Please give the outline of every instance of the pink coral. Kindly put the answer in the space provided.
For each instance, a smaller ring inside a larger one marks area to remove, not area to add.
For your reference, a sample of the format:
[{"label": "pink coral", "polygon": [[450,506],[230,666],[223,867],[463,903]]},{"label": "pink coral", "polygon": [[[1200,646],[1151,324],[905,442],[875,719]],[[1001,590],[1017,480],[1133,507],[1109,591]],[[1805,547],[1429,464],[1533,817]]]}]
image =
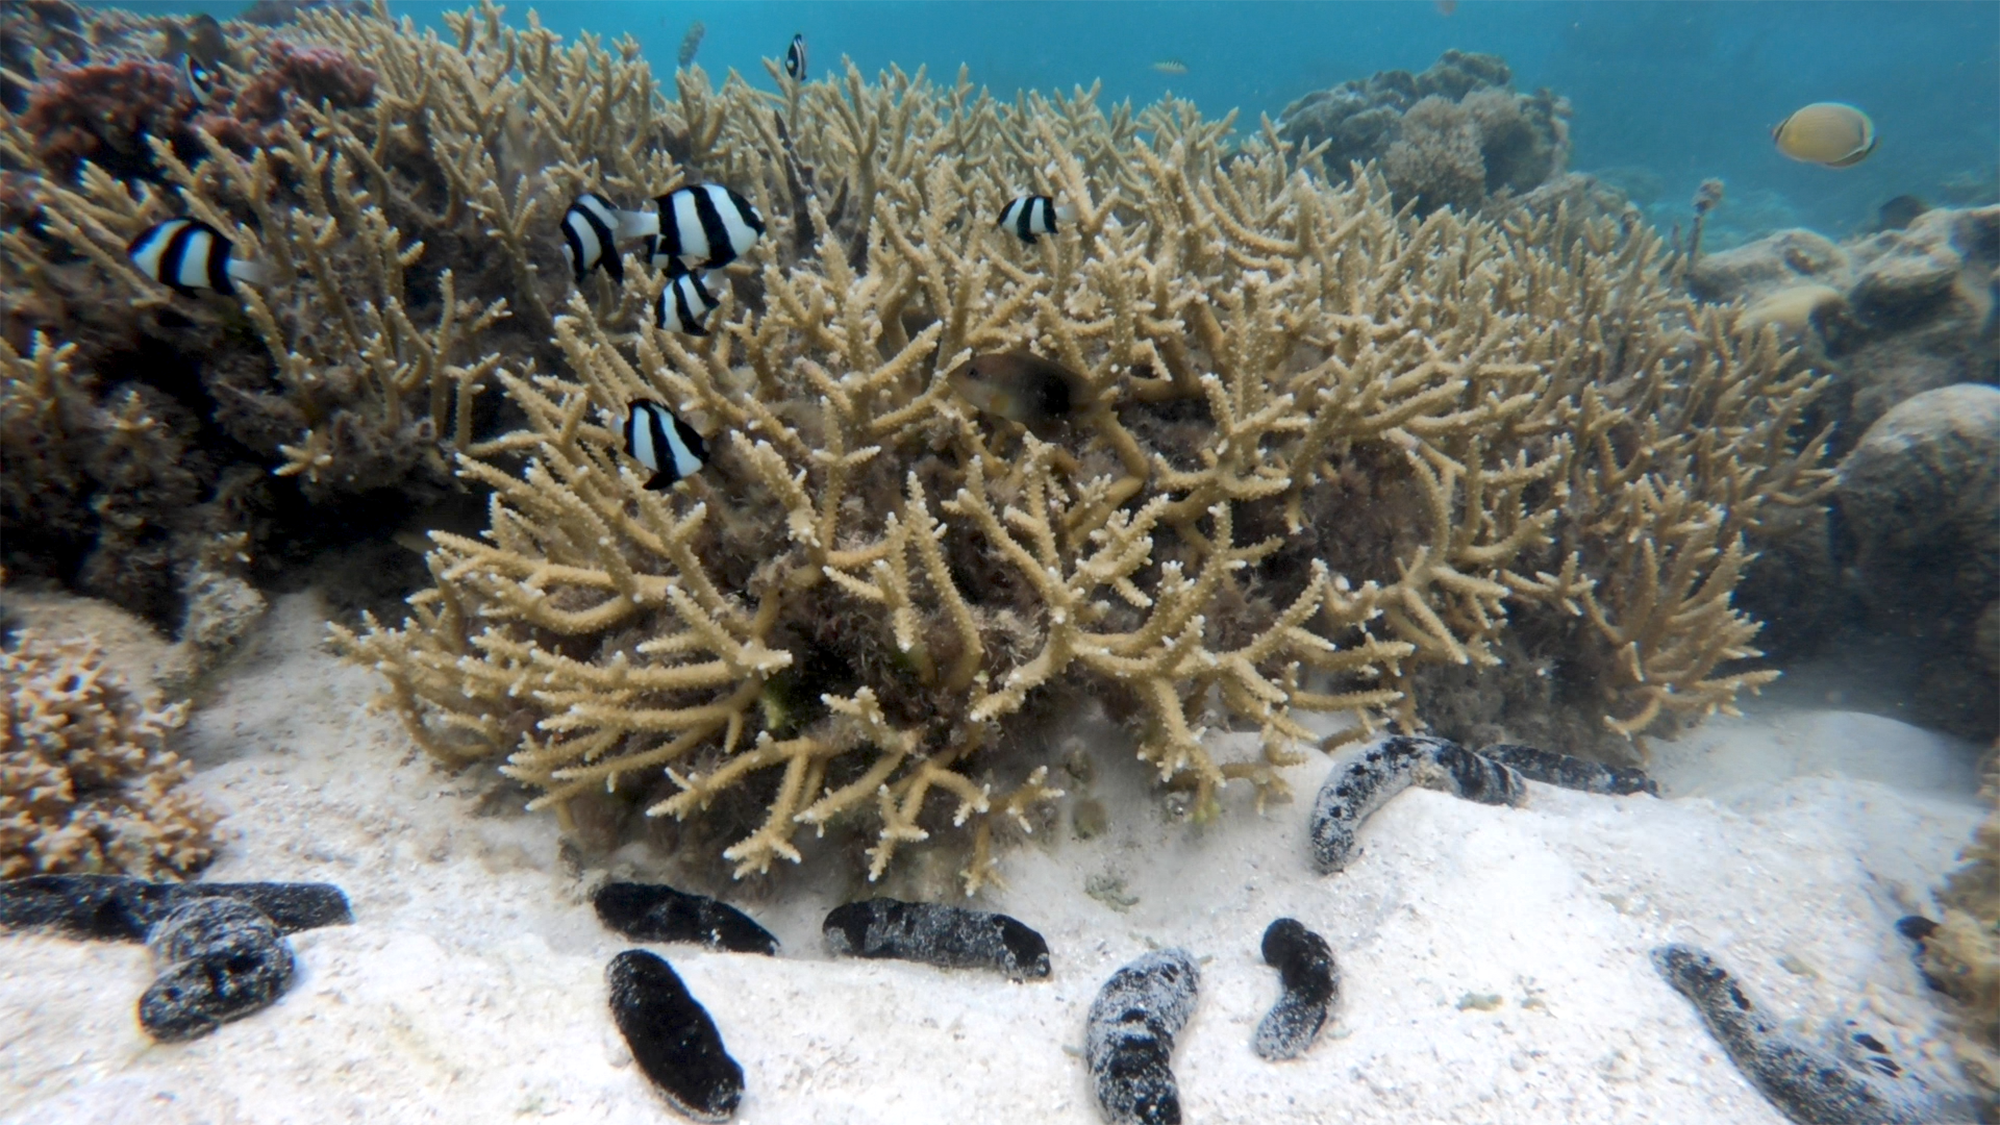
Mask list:
[{"label": "pink coral", "polygon": [[291,97],[315,104],[323,101],[333,109],[358,108],[372,103],[377,76],[337,49],[319,46],[299,46],[279,40],[267,47],[260,65],[233,102],[237,117],[273,123],[285,115]]},{"label": "pink coral", "polygon": [[152,60],[128,59],[115,63],[60,67],[33,88],[20,124],[38,141],[37,154],[49,171],[65,178],[74,174],[80,161],[89,160],[120,176],[152,177],[157,173],[145,137],[160,136],[190,156],[200,150],[187,122],[196,105],[172,66]]}]

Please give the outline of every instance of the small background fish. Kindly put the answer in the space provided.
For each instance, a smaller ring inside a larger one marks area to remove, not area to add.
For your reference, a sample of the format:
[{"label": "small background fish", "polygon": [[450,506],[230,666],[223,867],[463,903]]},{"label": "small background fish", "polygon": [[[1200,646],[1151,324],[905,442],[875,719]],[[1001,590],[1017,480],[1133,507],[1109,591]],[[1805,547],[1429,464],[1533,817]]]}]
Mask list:
[{"label": "small background fish", "polygon": [[678,49],[677,64],[679,68],[686,69],[693,63],[706,32],[704,23],[696,19],[689,27]]},{"label": "small background fish", "polygon": [[1063,365],[1020,349],[1012,352],[974,356],[958,366],[947,377],[952,388],[961,398],[983,412],[1020,423],[1040,436],[1085,413],[1095,405],[1087,381]]},{"label": "small background fish", "polygon": [[1166,58],[1151,63],[1151,69],[1163,74],[1173,76],[1184,75],[1189,72],[1189,68],[1185,62],[1177,58]]}]

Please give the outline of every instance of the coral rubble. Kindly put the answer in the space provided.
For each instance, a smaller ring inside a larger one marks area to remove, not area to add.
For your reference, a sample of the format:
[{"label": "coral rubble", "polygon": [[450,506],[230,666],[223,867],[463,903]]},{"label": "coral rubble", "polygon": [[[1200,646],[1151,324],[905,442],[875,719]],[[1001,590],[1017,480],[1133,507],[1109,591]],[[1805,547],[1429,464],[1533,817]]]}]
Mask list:
[{"label": "coral rubble", "polygon": [[1331,176],[1342,177],[1352,168],[1378,161],[1397,202],[1414,201],[1420,216],[1445,205],[1463,212],[1481,207],[1491,195],[1527,193],[1563,171],[1568,149],[1568,103],[1545,90],[1528,97],[1511,90],[1511,71],[1499,57],[1449,50],[1424,72],[1388,71],[1306,95],[1284,109],[1280,135],[1303,151],[1321,148],[1318,156]]},{"label": "coral rubble", "polygon": [[217,814],[195,797],[177,790],[190,768],[164,745],[167,735],[184,720],[185,703],[162,707],[157,699],[137,700],[120,677],[105,667],[103,654],[91,638],[55,641],[24,629],[0,654],[0,824],[0,878],[47,873],[122,872],[148,878],[185,878],[205,866],[214,854]]},{"label": "coral rubble", "polygon": [[1959,999],[1964,1006],[1957,1052],[1964,1072],[1992,1108],[2000,1108],[2000,761],[1990,765],[1983,796],[1993,808],[1975,829],[1973,839],[1961,855],[1963,865],[1949,875],[1938,897],[1943,909],[1939,924],[1923,942],[1923,968],[1937,987]]}]

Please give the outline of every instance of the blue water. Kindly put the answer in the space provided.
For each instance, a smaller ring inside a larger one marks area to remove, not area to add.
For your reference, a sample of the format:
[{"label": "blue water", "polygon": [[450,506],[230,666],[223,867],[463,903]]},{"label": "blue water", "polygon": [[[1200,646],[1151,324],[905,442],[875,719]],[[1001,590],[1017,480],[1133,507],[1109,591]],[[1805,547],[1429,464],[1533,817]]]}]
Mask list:
[{"label": "blue water", "polygon": [[[1148,102],[1169,92],[1194,99],[1210,117],[1241,107],[1249,124],[1309,91],[1386,69],[1422,70],[1448,48],[1500,54],[1523,91],[1546,85],[1573,102],[1573,169],[1640,168],[1657,178],[1659,216],[1679,216],[1702,178],[1720,176],[1731,192],[1718,223],[1787,221],[1839,235],[1868,226],[1881,202],[1908,192],[1942,203],[1944,182],[1969,176],[2000,189],[2000,4],[1990,2],[1774,3],[1488,3],[1466,0],[1448,13],[1427,0],[1392,3],[927,3],[668,0],[664,2],[565,2],[538,6],[544,24],[564,34],[633,35],[658,69],[669,70],[688,24],[699,19],[708,29],[697,60],[717,80],[732,67],[756,84],[770,84],[760,58],[780,56],[794,31],[807,35],[815,78],[849,56],[869,75],[892,64],[947,81],[964,62],[976,82],[1008,95],[1018,88],[1064,89],[1101,80],[1108,98]],[[1833,170],[1786,161],[1770,145],[1768,129],[1800,104],[1848,100],[1872,114],[1882,139],[1874,156],[1855,169]],[[449,3],[394,3],[392,11],[433,26]],[[1187,63],[1186,75],[1161,75],[1150,64],[1170,57]],[[229,16],[239,4],[171,5]],[[514,4],[508,16],[522,19],[528,6]]]}]

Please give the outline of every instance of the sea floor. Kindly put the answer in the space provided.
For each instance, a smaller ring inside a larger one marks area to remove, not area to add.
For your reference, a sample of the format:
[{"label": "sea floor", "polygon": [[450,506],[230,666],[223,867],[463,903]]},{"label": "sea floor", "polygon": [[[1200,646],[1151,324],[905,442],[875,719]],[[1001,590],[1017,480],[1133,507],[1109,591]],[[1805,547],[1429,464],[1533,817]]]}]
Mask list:
[{"label": "sea floor", "polygon": [[[1297,798],[1256,815],[1244,793],[1209,825],[1176,823],[1135,762],[1102,770],[1092,792],[1109,806],[1111,830],[1085,842],[1059,830],[1004,854],[1005,888],[981,899],[1041,930],[1052,948],[1053,978],[1023,985],[982,973],[828,959],[817,927],[839,880],[788,878],[783,899],[743,903],[785,946],[778,959],[661,945],[746,1071],[742,1123],[1086,1123],[1098,1120],[1081,1057],[1084,1014],[1102,980],[1153,946],[1182,945],[1203,960],[1200,1002],[1173,1056],[1187,1122],[1782,1122],[1648,963],[1647,950],[1672,939],[1708,947],[1769,1007],[1809,1029],[1853,1017],[1921,1069],[1949,1070],[1941,1017],[1892,922],[1920,909],[1977,822],[1973,748],[1888,719],[1842,711],[1768,708],[1656,747],[1654,766],[1666,799],[1600,797],[1533,785],[1527,809],[1493,808],[1418,789],[1393,800],[1362,829],[1362,854],[1344,873],[1320,878],[1306,862],[1306,813],[1329,764],[1322,757],[1289,771]],[[288,595],[192,718],[182,750],[200,769],[192,785],[227,810],[231,839],[206,879],[334,881],[352,898],[355,924],[295,934],[300,977],[277,1006],[188,1044],[155,1045],[138,1028],[133,1004],[153,975],[143,947],[0,935],[0,1119],[23,1122],[648,1122],[677,1119],[632,1062],[605,1007],[604,965],[631,942],[602,928],[583,895],[590,874],[562,855],[552,815],[523,813],[486,768],[450,774],[417,752],[392,717],[367,708],[379,681],[328,656],[317,600]],[[1251,1053],[1250,1033],[1279,990],[1257,949],[1266,924],[1288,914],[1325,935],[1343,981],[1333,1021],[1304,1059],[1272,1065]]]}]

